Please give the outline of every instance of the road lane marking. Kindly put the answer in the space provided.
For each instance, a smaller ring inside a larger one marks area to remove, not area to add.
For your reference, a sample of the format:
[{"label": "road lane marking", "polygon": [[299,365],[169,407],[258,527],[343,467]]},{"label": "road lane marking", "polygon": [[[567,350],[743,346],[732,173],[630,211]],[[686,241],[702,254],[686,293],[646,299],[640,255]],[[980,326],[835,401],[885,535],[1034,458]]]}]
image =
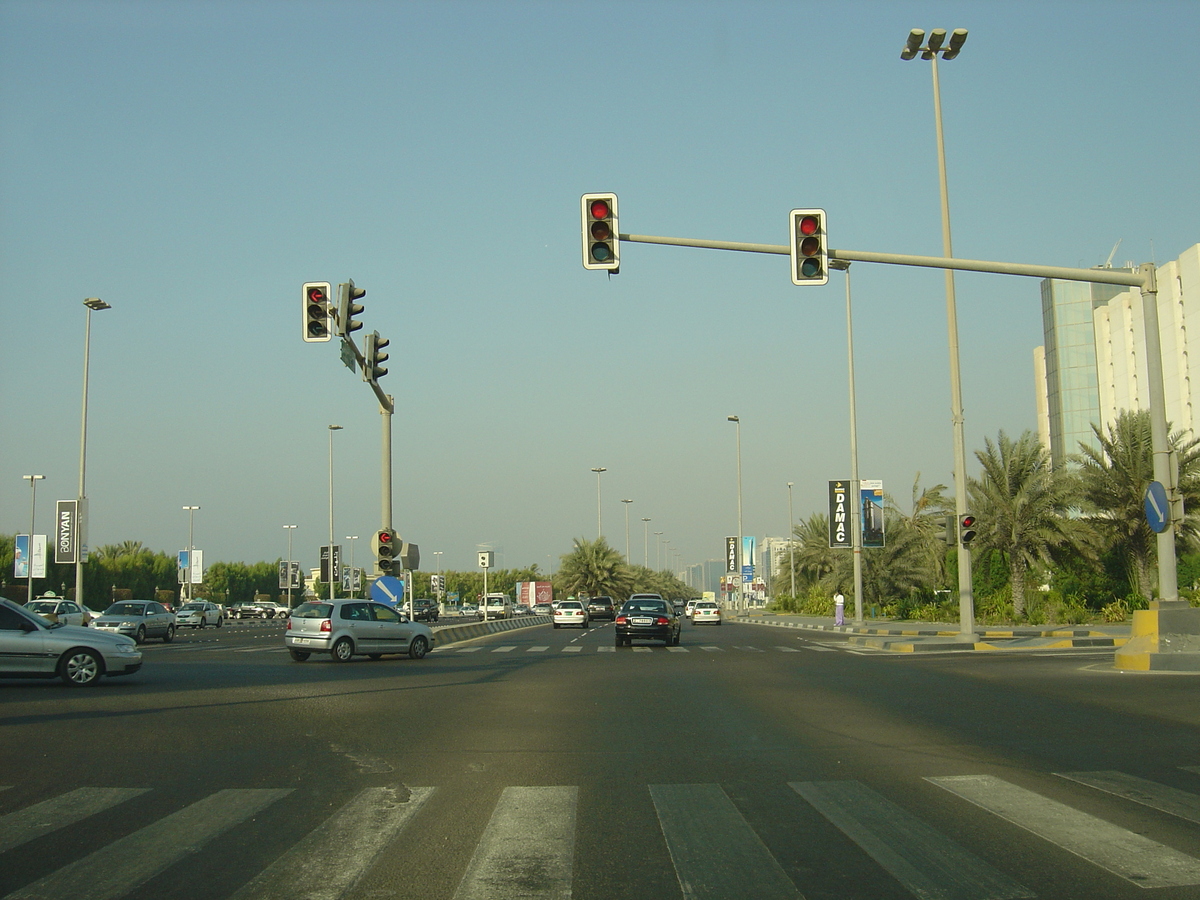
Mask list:
[{"label": "road lane marking", "polygon": [[0,853],[93,815],[147,792],[147,788],[80,788],[0,817]]},{"label": "road lane marking", "polygon": [[571,896],[578,788],[573,786],[510,787],[504,789],[454,896],[454,900],[560,900]]},{"label": "road lane marking", "polygon": [[633,652],[651,653],[653,648],[644,646],[636,646],[632,647]]},{"label": "road lane marking", "polygon": [[478,652],[484,648],[477,646],[472,647],[462,648],[455,651],[458,653],[471,653]]},{"label": "road lane marking", "polygon": [[616,649],[615,646],[598,646],[598,652],[615,652]]},{"label": "road lane marking", "polygon": [[735,645],[735,649],[737,649],[749,652],[764,652],[759,648],[751,646],[739,646]]},{"label": "road lane marking", "polygon": [[648,785],[684,898],[690,900],[715,900],[734,897],[752,897],[756,900],[803,900],[802,896],[765,845],[719,786],[715,784]]},{"label": "road lane marking", "polygon": [[1200,824],[1200,796],[1151,781],[1115,771],[1094,771],[1090,772],[1054,773],[1059,776],[1100,790],[1189,821]]},{"label": "road lane marking", "polygon": [[[399,788],[394,786],[364,789],[337,812],[284,853],[232,896],[230,900],[336,900],[351,889],[434,791],[432,787]],[[330,865],[331,854],[336,854],[337,865]]]},{"label": "road lane marking", "polygon": [[548,651],[549,647],[547,646],[534,646],[529,648],[528,648],[527,652],[544,652]]},{"label": "road lane marking", "polygon": [[774,648],[783,652],[790,652],[797,653],[801,652],[798,648],[781,646]]},{"label": "road lane marking", "polygon": [[686,653],[690,652],[688,648],[671,646],[667,648],[668,652],[679,653]]},{"label": "road lane marking", "polygon": [[702,645],[699,649],[710,652],[722,652],[724,649],[718,646],[708,645]]},{"label": "road lane marking", "polygon": [[507,646],[502,646],[494,648],[491,652],[496,653],[507,653],[515,650],[517,646],[513,645]]},{"label": "road lane marking", "polygon": [[957,900],[1014,900],[1035,895],[924,822],[857,781],[789,782],[789,786],[860,847],[908,890],[918,898],[953,898]]},{"label": "road lane marking", "polygon": [[64,897],[86,897],[90,900],[107,900],[124,895],[198,850],[211,839],[255,814],[282,797],[291,793],[291,789],[225,789],[217,792],[104,847],[8,895],[4,900],[57,900]]},{"label": "road lane marking", "polygon": [[561,652],[568,653],[578,653],[582,651],[582,646],[565,646]]},{"label": "road lane marking", "polygon": [[989,775],[930,777],[926,780],[1094,864],[1143,888],[1171,887],[1200,884],[1200,861],[1132,832],[1053,800]]},{"label": "road lane marking", "polygon": [[830,647],[821,645],[819,644],[811,643],[805,645],[807,650],[808,649],[821,652],[836,652],[838,648]]}]

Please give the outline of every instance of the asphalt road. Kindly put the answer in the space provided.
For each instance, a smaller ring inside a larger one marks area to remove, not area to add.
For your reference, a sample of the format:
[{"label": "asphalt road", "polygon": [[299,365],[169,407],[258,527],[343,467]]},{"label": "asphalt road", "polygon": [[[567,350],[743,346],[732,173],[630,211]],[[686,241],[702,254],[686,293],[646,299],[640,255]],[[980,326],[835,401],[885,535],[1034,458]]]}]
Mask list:
[{"label": "asphalt road", "polygon": [[81,691],[53,682],[0,681],[0,897],[175,898],[283,897],[418,898],[834,898],[1200,898],[1200,735],[1196,677],[1111,672],[1111,651],[1036,655],[880,653],[758,625],[686,626],[680,648],[649,644],[616,649],[610,623],[584,631],[540,626],[440,648],[424,659],[291,662],[282,647],[283,622],[251,622],[181,634],[174,644],[146,643],[143,671]]}]

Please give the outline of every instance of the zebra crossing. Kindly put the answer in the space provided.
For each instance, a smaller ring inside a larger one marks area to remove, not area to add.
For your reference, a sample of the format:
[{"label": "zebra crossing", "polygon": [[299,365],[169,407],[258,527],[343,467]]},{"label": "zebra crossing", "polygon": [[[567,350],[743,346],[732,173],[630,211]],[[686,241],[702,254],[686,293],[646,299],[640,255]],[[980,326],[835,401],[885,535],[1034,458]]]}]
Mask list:
[{"label": "zebra crossing", "polygon": [[[808,805],[820,818],[797,814],[796,845],[814,842],[813,827],[829,828],[849,839],[879,868],[862,878],[890,879],[913,897],[961,900],[1011,900],[1040,896],[1027,862],[1063,849],[1097,870],[1097,875],[1142,888],[1200,887],[1200,859],[1051,797],[992,774],[928,776],[916,783],[940,797],[942,790],[961,802],[957,815],[1001,820],[1017,827],[1009,838],[1014,847],[966,847],[959,835],[973,831],[930,824],[908,785],[900,801],[858,780],[796,781],[766,787],[777,795]],[[0,785],[0,883],[6,900],[40,900],[84,895],[91,900],[120,900],[194,854],[217,853],[208,847],[219,837],[253,819],[269,823],[292,788],[221,789],[124,834],[115,834],[106,846],[70,857],[71,840],[57,841],[53,871],[25,884],[9,884],[5,862],[32,842],[58,833],[69,839],[71,826],[154,796],[150,788],[77,787],[43,801],[13,808],[11,786]],[[803,900],[806,886],[777,859],[779,836],[773,836],[774,850],[755,828],[752,801],[718,783],[647,784],[642,795],[652,808],[681,896],[690,900],[752,897],[764,900]],[[550,900],[586,894],[586,885],[575,884],[576,824],[589,813],[578,785],[503,787],[493,807],[480,807],[488,819],[475,846],[453,862],[457,887],[446,900]],[[354,897],[359,882],[412,830],[421,831],[421,818],[439,787],[365,787],[242,880],[230,900],[335,900]],[[1051,773],[1085,794],[1076,801],[1095,810],[1094,796],[1109,797],[1111,816],[1120,818],[1124,804],[1134,804],[1192,826],[1200,826],[1200,794],[1117,771]],[[1181,766],[1189,779],[1200,774],[1196,767]],[[1200,829],[1187,837],[1188,847],[1196,847]]]},{"label": "zebra crossing", "polygon": [[[660,653],[683,654],[691,653],[728,654],[753,654],[769,652],[795,653],[814,652],[838,652],[862,653],[859,649],[828,646],[807,642],[794,646],[782,646],[761,647],[745,645],[710,645],[670,646],[637,644],[628,649],[618,650],[612,643],[588,647],[576,644],[569,644],[557,650],[561,654],[612,653],[636,652],[641,653]],[[478,653],[509,654],[520,652],[538,654],[547,654],[554,652],[552,647],[545,645],[535,645],[523,647],[516,645],[501,645],[497,646],[476,644],[462,647],[451,645],[434,648],[430,654],[474,654]]]}]

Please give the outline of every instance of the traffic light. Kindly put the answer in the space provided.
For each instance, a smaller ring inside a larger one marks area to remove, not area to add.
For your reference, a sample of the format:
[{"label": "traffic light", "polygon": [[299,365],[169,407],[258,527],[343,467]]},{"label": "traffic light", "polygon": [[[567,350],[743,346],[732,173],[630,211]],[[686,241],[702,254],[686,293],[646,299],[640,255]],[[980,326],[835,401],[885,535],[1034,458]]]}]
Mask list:
[{"label": "traffic light", "polygon": [[331,287],[329,283],[305,283],[302,290],[303,310],[303,330],[302,335],[305,342],[326,342],[331,340],[332,322],[330,295]]},{"label": "traffic light", "polygon": [[975,516],[971,514],[964,514],[958,519],[959,529],[959,539],[964,547],[968,545],[974,540],[977,535],[977,520]]},{"label": "traffic light", "polygon": [[399,565],[396,559],[400,542],[395,532],[391,530],[383,529],[375,534],[372,540],[372,549],[376,557],[376,566],[377,572],[383,575],[388,575],[399,570]]},{"label": "traffic light", "polygon": [[363,327],[362,323],[355,320],[355,317],[362,314],[364,307],[356,302],[367,294],[365,289],[356,288],[352,279],[348,283],[340,284],[337,314],[336,318],[337,332],[339,336],[347,336]]},{"label": "traffic light", "polygon": [[362,376],[364,381],[375,382],[388,373],[388,369],[380,365],[389,358],[388,354],[381,351],[390,344],[389,340],[381,338],[377,331],[365,336],[363,353],[364,359]]},{"label": "traffic light", "polygon": [[790,212],[790,251],[793,283],[797,285],[825,285],[828,281],[828,250],[825,211],[820,209],[797,209]]},{"label": "traffic light", "polygon": [[943,532],[939,539],[951,547],[956,546],[958,541],[957,522],[955,515],[948,515],[943,518]]},{"label": "traffic light", "polygon": [[617,197],[614,193],[583,194],[581,201],[583,263],[585,269],[607,270],[614,274],[619,272],[619,239]]}]

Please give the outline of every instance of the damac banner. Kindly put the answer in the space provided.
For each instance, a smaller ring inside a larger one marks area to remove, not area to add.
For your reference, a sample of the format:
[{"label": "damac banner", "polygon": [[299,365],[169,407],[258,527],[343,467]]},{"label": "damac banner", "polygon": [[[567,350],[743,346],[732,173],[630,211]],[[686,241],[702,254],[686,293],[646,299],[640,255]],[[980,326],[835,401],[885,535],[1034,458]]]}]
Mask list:
[{"label": "damac banner", "polygon": [[829,481],[829,548],[834,549],[848,549],[852,547],[852,543],[850,531],[850,480]]}]

